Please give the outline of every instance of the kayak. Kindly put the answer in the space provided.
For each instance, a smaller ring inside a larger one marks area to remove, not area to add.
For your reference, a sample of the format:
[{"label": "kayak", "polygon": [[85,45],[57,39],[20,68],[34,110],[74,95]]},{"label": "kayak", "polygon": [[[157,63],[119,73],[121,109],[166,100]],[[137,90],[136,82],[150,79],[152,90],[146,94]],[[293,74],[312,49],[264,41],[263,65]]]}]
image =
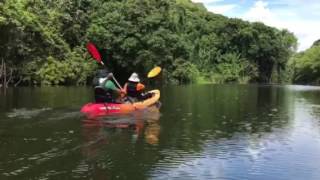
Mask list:
[{"label": "kayak", "polygon": [[95,117],[113,115],[130,113],[137,110],[141,110],[156,104],[159,100],[160,96],[160,91],[158,90],[152,90],[147,93],[151,93],[152,95],[151,97],[145,100],[131,103],[130,102],[122,103],[89,103],[85,105],[81,108],[81,113],[85,114],[88,117]]}]

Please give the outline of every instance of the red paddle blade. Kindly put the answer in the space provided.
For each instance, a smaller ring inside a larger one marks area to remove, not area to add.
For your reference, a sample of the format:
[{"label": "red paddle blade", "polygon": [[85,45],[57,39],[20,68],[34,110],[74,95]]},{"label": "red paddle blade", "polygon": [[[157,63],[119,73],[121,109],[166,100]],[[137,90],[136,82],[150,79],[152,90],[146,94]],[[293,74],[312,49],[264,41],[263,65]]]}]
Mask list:
[{"label": "red paddle blade", "polygon": [[94,44],[89,42],[87,45],[87,49],[88,51],[97,62],[101,63],[101,56],[99,52],[95,46]]}]

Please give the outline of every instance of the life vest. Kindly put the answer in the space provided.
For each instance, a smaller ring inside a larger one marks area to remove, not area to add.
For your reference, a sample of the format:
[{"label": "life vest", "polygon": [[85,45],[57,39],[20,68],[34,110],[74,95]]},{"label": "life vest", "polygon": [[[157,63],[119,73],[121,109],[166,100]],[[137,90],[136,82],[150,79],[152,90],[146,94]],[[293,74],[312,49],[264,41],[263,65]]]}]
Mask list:
[{"label": "life vest", "polygon": [[101,103],[110,102],[108,103],[114,102],[114,100],[112,96],[112,92],[111,92],[107,90],[101,86],[96,86],[94,90],[94,95],[96,103]]},{"label": "life vest", "polygon": [[105,83],[108,81],[105,79],[99,79],[99,86],[96,86],[94,91],[95,97],[95,101],[98,103],[105,103],[103,102],[114,103],[115,101],[115,99],[113,97],[113,91],[110,89],[106,89],[105,87]]},{"label": "life vest", "polygon": [[141,95],[139,91],[137,91],[137,84],[139,83],[135,82],[130,82],[130,80],[127,84],[127,87],[126,92],[127,90],[127,95],[131,97],[139,98]]}]

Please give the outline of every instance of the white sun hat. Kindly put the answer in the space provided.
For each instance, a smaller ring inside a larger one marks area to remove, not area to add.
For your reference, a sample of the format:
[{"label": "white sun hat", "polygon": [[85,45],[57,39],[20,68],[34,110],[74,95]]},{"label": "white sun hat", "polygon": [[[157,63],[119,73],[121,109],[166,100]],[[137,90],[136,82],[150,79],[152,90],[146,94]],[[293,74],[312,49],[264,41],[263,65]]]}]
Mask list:
[{"label": "white sun hat", "polygon": [[128,80],[132,82],[140,82],[140,80],[137,73],[133,72],[135,73],[132,73]]}]

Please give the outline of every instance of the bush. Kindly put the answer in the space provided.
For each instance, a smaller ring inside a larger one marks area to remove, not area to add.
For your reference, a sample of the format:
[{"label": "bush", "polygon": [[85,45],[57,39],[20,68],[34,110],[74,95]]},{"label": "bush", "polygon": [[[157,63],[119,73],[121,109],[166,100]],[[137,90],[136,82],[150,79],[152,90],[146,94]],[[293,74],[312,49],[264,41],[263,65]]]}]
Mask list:
[{"label": "bush", "polygon": [[255,78],[258,76],[258,68],[247,60],[243,58],[238,54],[234,53],[228,53],[220,57],[222,58],[217,61],[221,62],[215,66],[213,71],[214,73],[212,76],[212,80],[215,82],[233,82],[246,83]]},{"label": "bush", "polygon": [[200,73],[196,66],[193,64],[180,58],[178,59],[176,59],[173,64],[174,70],[171,74],[172,78],[176,79],[180,84],[183,83],[195,83],[200,74]]},{"label": "bush", "polygon": [[294,68],[293,77],[293,82],[298,83],[305,84],[309,83],[314,84],[319,84],[320,82],[320,46],[314,46],[304,52],[301,53],[296,55],[290,62],[291,66],[295,67]]},{"label": "bush", "polygon": [[87,79],[93,77],[94,71],[96,68],[96,63],[92,60],[88,60],[84,55],[84,49],[79,48],[75,48],[74,50],[67,55],[66,60],[59,60],[53,57],[49,56],[44,64],[41,65],[38,71],[35,72],[36,78],[33,80],[39,81],[40,84],[45,85],[56,85],[65,84],[82,85],[86,85]]}]

